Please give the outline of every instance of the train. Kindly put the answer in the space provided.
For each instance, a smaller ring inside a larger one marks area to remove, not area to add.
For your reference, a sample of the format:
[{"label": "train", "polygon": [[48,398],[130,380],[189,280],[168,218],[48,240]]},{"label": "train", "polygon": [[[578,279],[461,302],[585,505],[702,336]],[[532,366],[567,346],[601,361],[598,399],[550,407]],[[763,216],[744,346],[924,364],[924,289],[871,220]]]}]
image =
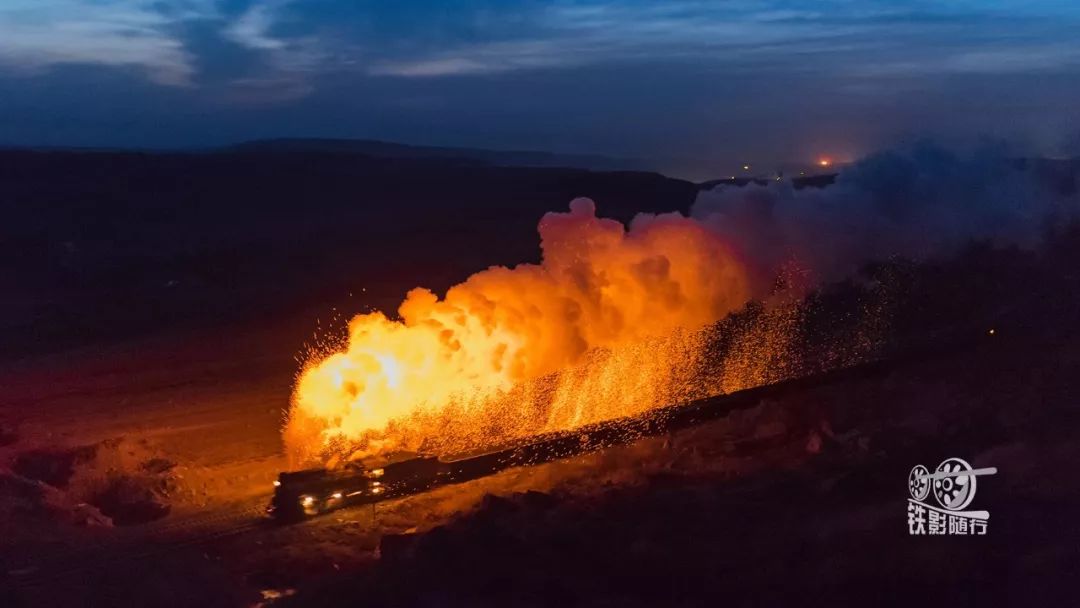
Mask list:
[{"label": "train", "polygon": [[530,466],[600,450],[646,437],[653,437],[725,417],[733,411],[753,407],[763,399],[847,379],[868,377],[887,373],[899,366],[976,347],[997,336],[998,330],[984,328],[977,332],[962,331],[908,346],[892,356],[738,391],[656,409],[631,418],[624,418],[597,423],[572,430],[541,434],[485,451],[445,458],[430,455],[399,454],[382,463],[350,462],[338,468],[322,468],[280,473],[267,512],[278,521],[295,521],[353,505],[368,504],[427,491],[437,486],[477,479],[513,467]]},{"label": "train", "polygon": [[266,512],[271,516],[280,521],[294,521],[318,515],[344,507],[371,503],[424,491],[447,480],[451,470],[448,463],[432,456],[417,456],[379,466],[372,466],[359,462],[351,462],[336,469],[318,468],[280,473],[274,484],[274,493]]}]

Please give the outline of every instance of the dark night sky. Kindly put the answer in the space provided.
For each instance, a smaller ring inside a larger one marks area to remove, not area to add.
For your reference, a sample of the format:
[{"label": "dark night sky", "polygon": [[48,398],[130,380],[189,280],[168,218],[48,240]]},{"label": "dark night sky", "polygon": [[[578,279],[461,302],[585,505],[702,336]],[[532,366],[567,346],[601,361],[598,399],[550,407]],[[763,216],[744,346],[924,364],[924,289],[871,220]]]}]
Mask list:
[{"label": "dark night sky", "polygon": [[656,2],[481,0],[368,1],[360,0],[3,0],[0,4],[0,144],[165,147],[205,146],[263,137],[296,136],[377,138],[411,143],[587,152],[652,159],[704,159],[722,166],[744,160],[803,160],[826,154],[845,159],[905,137],[967,138],[982,135],[1009,138],[1039,153],[1062,153],[1071,134],[1080,130],[1080,1],[988,0],[759,2],[672,0]]}]

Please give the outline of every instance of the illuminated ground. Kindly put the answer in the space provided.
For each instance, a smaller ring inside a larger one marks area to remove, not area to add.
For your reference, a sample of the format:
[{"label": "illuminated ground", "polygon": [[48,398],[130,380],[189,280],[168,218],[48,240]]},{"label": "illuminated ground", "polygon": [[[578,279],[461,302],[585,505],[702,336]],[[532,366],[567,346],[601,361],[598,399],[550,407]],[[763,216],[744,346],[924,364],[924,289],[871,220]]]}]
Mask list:
[{"label": "illuminated ground", "polygon": [[[884,605],[933,596],[955,605],[1019,603],[1035,598],[1049,601],[1070,589],[1068,574],[1076,574],[1080,483],[1066,471],[1080,454],[1076,404],[1080,385],[1075,373],[1078,354],[1070,335],[1033,342],[1006,338],[995,349],[973,357],[927,364],[877,380],[849,382],[764,404],[731,420],[676,436],[507,477],[500,494],[534,488],[543,491],[480,501],[478,510],[425,534],[383,537],[379,564],[359,567],[302,591],[294,600],[301,605],[350,605],[361,598],[381,605],[610,605],[799,603],[809,596],[842,603],[859,599]],[[911,538],[907,534],[904,481],[912,465],[961,454],[979,466],[997,466],[1001,474],[981,484],[976,502],[991,513],[991,534],[984,538]],[[476,491],[446,489],[441,496],[402,501],[380,518],[384,530],[433,524],[436,514],[461,508],[450,496],[476,501]],[[331,530],[317,552],[333,556],[339,532],[356,523],[319,523]],[[395,528],[395,517],[414,512]]]},{"label": "illuminated ground", "polygon": [[[0,420],[0,605],[252,605],[265,595],[305,605],[352,604],[362,596],[377,604],[550,604],[553,593],[590,605],[661,603],[660,592],[689,604],[760,597],[791,604],[807,588],[821,594],[859,594],[882,588],[969,603],[974,598],[1013,599],[1031,588],[1051,598],[1063,588],[1048,576],[1075,572],[1078,488],[1071,471],[1079,450],[1080,357],[1076,316],[1080,279],[1072,268],[1080,237],[1063,238],[1043,257],[977,247],[949,262],[885,268],[909,288],[888,325],[900,337],[1003,313],[1008,320],[981,351],[921,363],[881,378],[853,380],[774,399],[706,427],[562,462],[519,470],[367,509],[343,512],[290,528],[252,525],[252,514],[267,497],[273,476],[285,466],[280,437],[281,415],[298,365],[293,357],[312,329],[310,312],[280,323],[235,324],[229,331],[174,331],[153,338],[26,359],[0,370],[5,405]],[[992,513],[991,536],[985,539],[912,539],[907,536],[905,509],[907,473],[914,464],[932,465],[951,455],[1001,470],[981,487],[977,502]],[[812,350],[851,343],[831,339],[880,283],[866,276],[816,299],[823,312],[808,325],[826,341],[806,340],[802,347]],[[100,516],[114,507],[113,528]]]},{"label": "illuminated ground", "polygon": [[[540,604],[559,593],[584,603],[655,603],[665,596],[684,599],[761,597],[793,602],[802,588],[849,597],[882,588],[897,592],[919,590],[961,600],[990,595],[1015,598],[1035,584],[1047,595],[1057,590],[1045,575],[1075,567],[1077,536],[1072,514],[1080,488],[1066,471],[1080,454],[1075,412],[1080,380],[1074,372],[1080,353],[1066,331],[1031,341],[1009,336],[977,356],[929,363],[879,379],[844,383],[764,404],[708,427],[560,463],[521,470],[403,500],[342,512],[294,527],[259,529],[190,545],[158,544],[152,530],[202,514],[226,511],[233,500],[260,490],[278,466],[277,411],[265,404],[289,374],[275,375],[269,362],[261,373],[237,374],[212,392],[180,377],[213,377],[213,366],[185,366],[172,354],[171,381],[150,382],[132,399],[158,404],[160,415],[175,414],[175,423],[147,434],[157,453],[176,460],[188,480],[219,480],[177,497],[174,514],[157,524],[118,531],[70,528],[54,535],[66,543],[105,542],[90,566],[59,574],[58,583],[8,591],[29,605],[70,605],[73,597],[120,603],[171,605],[244,605],[281,592],[302,605],[353,604],[359,596],[392,604]],[[1002,472],[980,487],[978,502],[992,513],[991,536],[985,539],[914,539],[907,537],[904,507],[906,474],[912,465],[961,454],[976,464],[997,466]],[[54,432],[89,442],[119,428],[135,438],[147,419],[119,406],[102,418],[111,424],[59,425]],[[115,402],[103,363],[98,387],[81,396]],[[58,544],[19,544],[25,556],[56,554]],[[176,407],[195,398],[206,406],[179,415]],[[7,560],[9,584],[42,572],[15,572]],[[67,394],[58,389],[51,403],[56,416]],[[775,586],[776,563],[791,584]],[[228,531],[235,521],[225,519],[208,527]],[[28,437],[35,437],[40,424],[27,421]]]}]

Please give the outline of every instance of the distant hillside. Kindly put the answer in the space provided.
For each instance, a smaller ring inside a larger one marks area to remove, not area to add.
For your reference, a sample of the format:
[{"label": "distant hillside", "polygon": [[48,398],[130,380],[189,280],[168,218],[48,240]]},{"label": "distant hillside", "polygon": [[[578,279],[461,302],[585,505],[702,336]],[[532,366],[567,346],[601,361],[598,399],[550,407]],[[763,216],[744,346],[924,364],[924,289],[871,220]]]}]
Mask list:
[{"label": "distant hillside", "polygon": [[0,359],[183,326],[208,326],[246,321],[320,305],[355,312],[376,306],[392,313],[406,291],[420,284],[441,290],[486,266],[538,261],[537,223],[545,212],[563,210],[575,196],[593,197],[602,215],[628,221],[638,212],[686,211],[696,198],[697,185],[648,172],[605,172],[566,168],[497,166],[476,158],[437,157],[439,151],[377,142],[259,142],[214,151],[160,152],[0,150],[0,214],[5,221],[0,253]]},{"label": "distant hillside", "polygon": [[592,155],[563,154],[540,151],[516,150],[493,150],[468,148],[421,146],[373,140],[345,139],[284,138],[250,141],[227,147],[227,151],[271,153],[327,153],[356,154],[380,158],[457,160],[466,163],[479,163],[493,166],[542,167],[559,167],[609,171],[640,170],[648,169],[643,161]]},{"label": "distant hillside", "polygon": [[[732,177],[706,181],[698,184],[701,190],[711,190],[719,186],[724,185],[741,187],[751,183],[761,186],[768,184],[771,180],[760,177]],[[839,173],[824,173],[826,174],[794,177],[790,180],[796,190],[808,187],[824,188],[834,183]]]}]

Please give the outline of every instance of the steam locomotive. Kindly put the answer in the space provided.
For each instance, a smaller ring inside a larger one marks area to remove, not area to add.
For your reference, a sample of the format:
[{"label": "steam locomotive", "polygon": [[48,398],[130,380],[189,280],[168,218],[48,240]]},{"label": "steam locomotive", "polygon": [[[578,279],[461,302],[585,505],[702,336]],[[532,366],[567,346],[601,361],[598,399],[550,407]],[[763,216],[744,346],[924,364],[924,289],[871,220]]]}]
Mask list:
[{"label": "steam locomotive", "polygon": [[420,456],[377,467],[370,467],[361,463],[351,462],[338,469],[310,469],[292,472],[282,472],[274,483],[275,491],[266,512],[274,518],[283,521],[294,521],[324,513],[348,506],[365,504],[424,491],[449,479],[450,465],[435,457]]},{"label": "steam locomotive", "polygon": [[923,361],[930,357],[973,348],[997,334],[995,329],[982,329],[978,332],[960,331],[900,349],[893,356],[731,393],[709,397],[650,411],[637,416],[596,423],[573,430],[548,433],[531,437],[487,451],[445,459],[424,455],[399,455],[382,465],[351,462],[338,469],[314,469],[280,473],[268,511],[278,521],[294,521],[353,505],[367,504],[426,491],[437,486],[476,479],[512,467],[529,466],[603,449],[645,437],[656,436],[727,416],[731,411],[753,407],[764,398],[774,398],[787,392],[798,391],[844,379],[863,378],[886,373],[903,364]]}]

